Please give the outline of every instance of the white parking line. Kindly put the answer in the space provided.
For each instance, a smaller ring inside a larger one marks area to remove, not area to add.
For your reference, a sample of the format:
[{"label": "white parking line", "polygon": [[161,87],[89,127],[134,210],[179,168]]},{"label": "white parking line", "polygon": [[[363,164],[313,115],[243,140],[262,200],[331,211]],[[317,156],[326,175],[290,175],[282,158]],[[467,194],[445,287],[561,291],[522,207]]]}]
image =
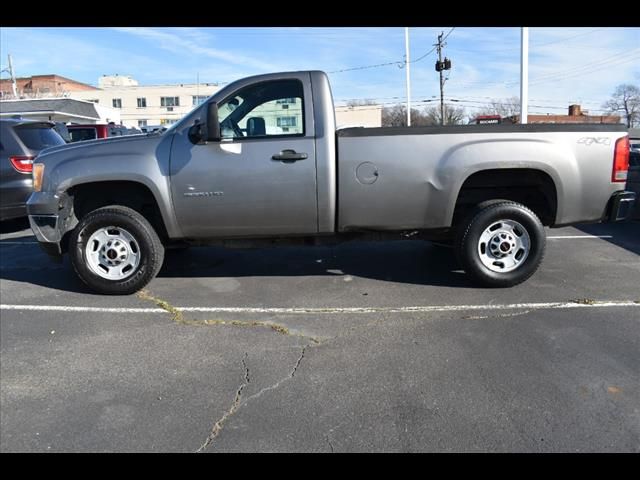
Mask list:
[{"label": "white parking line", "polygon": [[609,239],[614,237],[611,235],[602,235],[598,236],[590,235],[574,235],[572,236],[548,236],[545,238],[550,239]]},{"label": "white parking line", "polygon": [[[288,307],[176,307],[176,309],[185,312],[222,313],[261,313],[284,314],[330,314],[353,313],[410,313],[489,310],[538,309],[602,308],[607,307],[640,307],[640,301],[589,301],[584,303],[578,302],[519,303],[511,304],[457,305],[427,306],[395,307]],[[82,312],[113,313],[160,313],[168,311],[161,308],[135,308],[101,307],[64,306],[22,305],[0,304],[0,310],[47,311]]]}]

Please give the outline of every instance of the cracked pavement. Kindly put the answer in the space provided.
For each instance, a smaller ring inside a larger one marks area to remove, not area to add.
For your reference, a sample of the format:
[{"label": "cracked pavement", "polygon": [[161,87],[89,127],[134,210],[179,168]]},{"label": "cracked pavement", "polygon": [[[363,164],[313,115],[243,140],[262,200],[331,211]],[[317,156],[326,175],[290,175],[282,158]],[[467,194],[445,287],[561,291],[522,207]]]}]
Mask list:
[{"label": "cracked pavement", "polygon": [[[509,289],[477,289],[467,283],[446,249],[419,242],[376,244],[353,243],[331,248],[286,248],[241,251],[204,248],[170,255],[163,270],[144,292],[124,298],[91,294],[75,278],[69,266],[49,263],[26,230],[0,234],[0,299],[2,304],[140,308],[138,312],[0,310],[0,451],[5,452],[87,451],[108,452],[365,452],[478,451],[572,452],[611,451],[640,452],[640,306],[595,307],[594,301],[640,301],[640,223],[556,229],[552,235],[613,235],[613,239],[549,240],[545,262],[538,273],[525,284]],[[389,312],[385,307],[487,305],[487,310]],[[492,305],[538,302],[577,302],[584,308],[519,308],[492,311]],[[180,311],[188,307],[284,307],[273,311]],[[366,313],[323,311],[332,308],[378,308]],[[285,307],[317,309],[287,314]]]}]

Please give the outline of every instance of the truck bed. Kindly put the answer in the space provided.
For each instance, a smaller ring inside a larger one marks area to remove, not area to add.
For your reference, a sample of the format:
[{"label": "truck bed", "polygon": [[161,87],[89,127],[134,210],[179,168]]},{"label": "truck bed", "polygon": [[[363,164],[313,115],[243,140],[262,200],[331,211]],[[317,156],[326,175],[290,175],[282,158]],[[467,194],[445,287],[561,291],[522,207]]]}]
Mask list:
[{"label": "truck bed", "polygon": [[475,172],[491,170],[528,169],[548,176],[554,185],[558,208],[552,225],[597,221],[603,216],[603,208],[613,192],[621,189],[621,184],[610,182],[615,141],[626,134],[625,125],[577,124],[531,124],[527,125],[479,125],[431,127],[350,128],[337,131],[338,169],[338,231],[434,229],[451,227],[458,193]]}]

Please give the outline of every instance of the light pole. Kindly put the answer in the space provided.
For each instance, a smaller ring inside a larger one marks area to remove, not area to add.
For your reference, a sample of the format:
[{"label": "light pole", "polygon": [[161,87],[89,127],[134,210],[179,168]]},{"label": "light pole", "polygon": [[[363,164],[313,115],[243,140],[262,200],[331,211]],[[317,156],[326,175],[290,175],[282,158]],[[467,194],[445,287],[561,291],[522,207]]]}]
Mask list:
[{"label": "light pole", "polygon": [[407,100],[407,126],[411,126],[411,105],[410,74],[410,69],[409,36],[409,28],[405,26],[405,46],[406,54],[405,52],[406,61],[405,59],[406,69],[406,78]]},{"label": "light pole", "polygon": [[521,27],[521,67],[520,90],[520,124],[527,124],[528,118],[528,32],[528,27]]}]

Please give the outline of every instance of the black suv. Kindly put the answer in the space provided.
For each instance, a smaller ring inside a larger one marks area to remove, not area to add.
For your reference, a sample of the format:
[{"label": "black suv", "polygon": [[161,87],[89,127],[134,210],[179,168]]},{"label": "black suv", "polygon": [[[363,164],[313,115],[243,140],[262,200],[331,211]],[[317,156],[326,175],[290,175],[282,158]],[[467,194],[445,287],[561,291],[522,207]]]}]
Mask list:
[{"label": "black suv", "polygon": [[64,139],[56,132],[54,122],[23,120],[25,119],[0,119],[0,221],[26,216],[26,210],[25,203],[32,191],[32,169],[33,161],[40,151],[50,147],[65,144]]}]

